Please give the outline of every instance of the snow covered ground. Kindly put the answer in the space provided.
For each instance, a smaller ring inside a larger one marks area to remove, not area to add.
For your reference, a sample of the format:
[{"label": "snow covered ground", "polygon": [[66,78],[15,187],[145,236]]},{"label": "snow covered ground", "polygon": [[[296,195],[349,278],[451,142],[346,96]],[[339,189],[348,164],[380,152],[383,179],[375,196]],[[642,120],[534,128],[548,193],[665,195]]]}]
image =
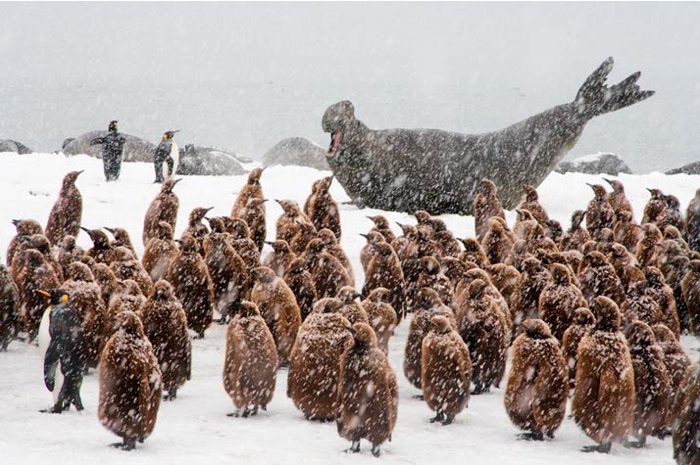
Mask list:
[{"label": "snow covered ground", "polygon": [[[134,464],[256,463],[281,464],[378,463],[364,444],[360,455],[342,453],[350,444],[338,437],[335,425],[306,422],[286,396],[286,370],[279,370],[275,396],[267,411],[247,420],[225,416],[234,408],[223,387],[221,375],[226,335],[222,326],[212,326],[204,340],[193,340],[193,379],[179,390],[176,402],[162,402],[154,434],[130,453],[107,447],[118,439],[101,426],[97,418],[97,378],[94,372],[84,379],[82,394],[85,410],[58,415],[38,414],[38,410],[50,406],[51,399],[43,384],[41,359],[38,348],[17,341],[11,344],[7,353],[0,353],[0,464]],[[671,442],[652,439],[644,450],[628,449],[615,445],[610,455],[579,453],[579,448],[592,442],[567,418],[554,440],[537,443],[516,441],[517,429],[511,425],[503,407],[503,389],[471,398],[468,409],[456,418],[455,424],[446,427],[428,423],[432,413],[424,402],[413,398],[418,392],[404,378],[402,368],[407,325],[403,323],[390,343],[390,360],[399,380],[400,398],[398,422],[391,441],[383,447],[382,463],[421,464],[495,464],[516,462],[520,464],[673,464]],[[105,184],[100,161],[84,156],[66,158],[60,155],[42,154],[26,155],[0,154],[0,170],[4,177],[0,190],[0,252],[4,261],[4,250],[14,232],[11,219],[33,217],[45,223],[66,171],[85,169],[77,183],[84,197],[83,225],[89,228],[108,226],[126,227],[138,252],[142,252],[141,236],[144,213],[160,186],[152,183],[154,177],[152,164],[123,164],[120,182]],[[238,190],[247,176],[229,177],[187,177],[175,188],[181,201],[176,235],[181,234],[191,208],[215,206],[213,214],[228,214]],[[593,194],[585,182],[603,182],[599,176],[571,173],[564,175],[553,173],[539,188],[541,201],[551,216],[568,228],[571,211],[585,206]],[[641,176],[625,175],[621,176],[639,219],[648,196],[645,187],[657,187],[680,198],[683,210],[700,185],[700,176],[651,174]],[[274,167],[263,172],[262,183],[267,199],[290,198],[302,204],[308,194],[312,181],[328,173],[300,167]],[[341,242],[353,262],[359,289],[363,281],[358,253],[365,240],[358,234],[367,231],[372,223],[364,217],[376,212],[345,205],[341,207],[343,234]],[[473,218],[446,214],[443,218],[457,237],[473,236]],[[268,238],[274,238],[274,222],[282,210],[272,201],[267,206]],[[698,360],[699,342],[687,336],[681,341],[693,360]],[[383,212],[391,221],[414,222],[408,214]],[[341,187],[334,184],[332,192],[338,201],[348,200]],[[85,248],[91,244],[83,233],[78,242]]]}]

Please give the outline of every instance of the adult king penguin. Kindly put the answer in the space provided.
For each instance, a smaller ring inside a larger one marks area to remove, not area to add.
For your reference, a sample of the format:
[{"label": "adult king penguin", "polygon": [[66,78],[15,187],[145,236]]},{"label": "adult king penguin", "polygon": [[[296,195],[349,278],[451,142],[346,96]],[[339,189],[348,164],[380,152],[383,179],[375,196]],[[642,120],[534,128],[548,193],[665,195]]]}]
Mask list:
[{"label": "adult king penguin", "polygon": [[50,304],[44,312],[39,329],[39,347],[44,351],[44,381],[47,389],[53,393],[54,401],[54,407],[40,412],[49,413],[60,413],[69,409],[71,404],[79,411],[83,409],[80,393],[83,375],[86,369],[86,353],[84,337],[80,316],[69,304],[69,296],[64,290],[58,289],[35,291],[50,298]]}]

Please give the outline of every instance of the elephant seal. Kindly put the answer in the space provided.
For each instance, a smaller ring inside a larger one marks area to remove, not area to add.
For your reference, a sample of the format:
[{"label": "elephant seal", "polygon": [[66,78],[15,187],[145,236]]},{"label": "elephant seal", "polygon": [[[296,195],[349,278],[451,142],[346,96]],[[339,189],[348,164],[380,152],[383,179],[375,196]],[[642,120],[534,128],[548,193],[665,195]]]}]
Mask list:
[{"label": "elephant seal", "polygon": [[513,209],[520,199],[523,184],[538,186],[575,144],[588,121],[597,116],[632,105],[653,95],[655,91],[641,90],[637,83],[641,73],[637,72],[615,85],[606,86],[606,80],[613,67],[613,58],[609,57],[585,81],[573,102],[557,106],[499,131],[475,135],[462,134],[433,129],[398,129],[372,130],[355,117],[353,104],[348,100],[331,105],[322,118],[323,131],[331,134],[331,143],[327,155],[328,162],[336,177],[357,206],[411,212],[423,209],[433,214],[449,213],[471,214],[473,198],[482,179],[487,178],[495,183],[504,208]]},{"label": "elephant seal", "polygon": [[[89,145],[93,139],[106,136],[109,131],[101,130],[87,132],[77,137],[69,142],[65,140],[61,151],[66,155],[71,155],[86,154],[93,157],[102,158],[102,145]],[[153,162],[154,157],[156,150],[156,145],[146,140],[128,134],[120,133],[127,139],[124,145],[123,162]]]},{"label": "elephant seal", "polygon": [[201,147],[190,144],[186,144],[184,147],[179,149],[179,160],[176,174],[183,175],[204,175],[208,176],[225,175],[240,175],[247,172],[241,164],[249,162],[250,160],[232,153],[209,147]]}]

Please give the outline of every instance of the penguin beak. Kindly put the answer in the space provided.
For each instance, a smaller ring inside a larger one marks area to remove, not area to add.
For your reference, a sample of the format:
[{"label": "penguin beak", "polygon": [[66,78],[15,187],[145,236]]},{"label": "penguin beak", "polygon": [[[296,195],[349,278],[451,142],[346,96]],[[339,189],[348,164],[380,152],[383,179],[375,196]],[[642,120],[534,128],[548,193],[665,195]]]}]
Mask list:
[{"label": "penguin beak", "polygon": [[603,180],[607,183],[612,186],[612,180],[611,180],[607,178],[603,178]]},{"label": "penguin beak", "polygon": [[104,229],[111,233],[112,234],[114,234],[115,230],[114,228],[104,227],[102,228]]},{"label": "penguin beak", "polygon": [[362,294],[357,292],[353,294],[353,298],[356,299],[358,299],[362,297]]},{"label": "penguin beak", "polygon": [[653,195],[653,190],[650,188],[646,188],[646,189],[649,193]]},{"label": "penguin beak", "polygon": [[179,182],[183,180],[183,178],[179,178],[173,181],[173,186],[177,185]]},{"label": "penguin beak", "polygon": [[205,212],[208,212],[214,209],[214,207],[209,207],[205,209]]},{"label": "penguin beak", "polygon": [[264,241],[264,243],[272,247],[274,244],[273,242],[269,241]]},{"label": "penguin beak", "polygon": [[282,205],[282,203],[280,199],[274,199],[274,201],[278,203],[280,205]]},{"label": "penguin beak", "polygon": [[355,336],[356,332],[352,327],[347,326],[343,328],[351,334],[351,335]]},{"label": "penguin beak", "polygon": [[594,186],[594,185],[590,183],[586,183],[586,185],[587,185],[591,188],[595,187]]},{"label": "penguin beak", "polygon": [[369,240],[369,238],[368,234],[366,234],[360,233],[359,235],[363,237],[368,240]]},{"label": "penguin beak", "polygon": [[92,236],[91,232],[92,231],[84,227],[80,226],[80,229],[87,233],[88,235]]},{"label": "penguin beak", "polygon": [[178,239],[173,239],[173,241],[181,245],[182,245],[182,240]]},{"label": "penguin beak", "polygon": [[270,199],[263,199],[262,202],[264,203],[268,201]]},{"label": "penguin beak", "polygon": [[46,290],[40,289],[41,290],[36,290],[35,292],[49,298],[51,297],[51,293],[50,292]]},{"label": "penguin beak", "polygon": [[397,224],[400,228],[404,229],[403,228],[404,225],[398,222],[394,223]]},{"label": "penguin beak", "polygon": [[15,219],[13,219],[12,222],[13,225],[16,226],[21,222],[21,220]]}]

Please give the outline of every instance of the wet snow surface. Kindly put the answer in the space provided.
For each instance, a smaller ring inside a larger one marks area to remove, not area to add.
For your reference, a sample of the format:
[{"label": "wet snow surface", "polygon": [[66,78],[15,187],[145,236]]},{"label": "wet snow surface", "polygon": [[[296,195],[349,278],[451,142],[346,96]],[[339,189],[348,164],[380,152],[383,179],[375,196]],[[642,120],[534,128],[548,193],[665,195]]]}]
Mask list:
[{"label": "wet snow surface", "polygon": [[[134,451],[124,452],[107,446],[119,439],[99,424],[97,417],[97,377],[94,371],[83,380],[82,397],[86,410],[58,415],[40,414],[38,410],[51,405],[51,395],[43,386],[41,358],[38,347],[13,341],[7,353],[0,353],[0,463],[94,465],[125,464],[259,463],[280,464],[380,463],[496,464],[500,463],[537,464],[551,463],[584,464],[673,464],[671,442],[651,439],[644,450],[625,449],[616,444],[609,456],[579,453],[580,447],[592,443],[568,417],[553,440],[539,443],[516,441],[517,429],[510,424],[503,405],[503,389],[471,398],[468,407],[449,427],[427,422],[433,413],[424,402],[413,398],[419,392],[406,381],[402,369],[404,348],[408,326],[404,321],[390,342],[390,361],[399,381],[400,397],[398,420],[391,442],[384,445],[381,459],[372,458],[364,441],[359,456],[342,452],[350,444],[339,437],[334,423],[308,423],[286,396],[286,369],[279,371],[275,396],[267,411],[248,419],[226,417],[234,408],[223,387],[222,374],[225,350],[225,328],[214,324],[203,340],[193,340],[192,379],[179,390],[176,402],[162,402],[154,433]],[[141,237],[144,213],[160,186],[153,184],[153,165],[133,163],[123,165],[120,182],[105,184],[100,161],[84,156],[67,158],[57,155],[0,155],[3,183],[0,189],[0,248],[3,252],[14,232],[11,218],[35,217],[44,225],[66,171],[86,169],[76,183],[84,198],[83,225],[89,228],[122,226],[128,230],[139,255],[143,252]],[[238,189],[245,183],[246,175],[233,177],[187,177],[174,189],[181,200],[176,237],[184,230],[188,213],[195,207],[215,207],[213,214],[228,215]],[[567,228],[572,210],[584,207],[593,195],[585,182],[601,182],[599,176],[553,173],[539,188],[540,200],[551,216]],[[680,198],[683,211],[700,183],[700,177],[684,175],[669,177],[657,173],[641,176],[621,176],[639,219],[648,196],[645,187],[657,187]],[[266,198],[290,198],[303,205],[313,180],[328,174],[304,167],[274,167],[263,172],[262,183]],[[357,289],[363,286],[358,253],[365,241],[359,234],[369,231],[372,223],[364,217],[378,212],[341,205],[342,243],[357,274]],[[473,218],[448,215],[442,217],[457,237],[473,236]],[[274,223],[282,209],[272,201],[267,208],[268,239],[274,238]],[[690,337],[684,337],[682,344],[696,362],[700,344]],[[401,213],[385,213],[396,229],[394,221],[416,223],[412,217]],[[348,199],[337,183],[330,189],[337,201]],[[79,245],[89,247],[89,239],[81,232]],[[515,220],[513,212],[506,213],[510,224]]]}]

